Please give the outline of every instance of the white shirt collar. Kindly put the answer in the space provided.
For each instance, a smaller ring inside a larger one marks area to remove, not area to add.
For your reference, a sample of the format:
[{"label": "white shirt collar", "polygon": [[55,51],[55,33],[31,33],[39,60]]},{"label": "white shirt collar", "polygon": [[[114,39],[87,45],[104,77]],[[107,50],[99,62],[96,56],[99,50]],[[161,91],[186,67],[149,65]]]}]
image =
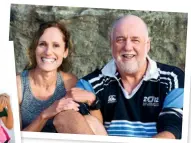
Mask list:
[{"label": "white shirt collar", "polygon": [[157,69],[157,65],[156,62],[150,59],[148,55],[147,57],[148,63],[148,67],[146,71],[145,75],[138,85],[134,88],[131,94],[130,94],[126,91],[118,80],[116,76],[115,76],[117,68],[116,69],[116,65],[114,59],[112,59],[109,63],[104,66],[102,70],[102,74],[106,76],[113,77],[118,81],[119,85],[121,88],[126,99],[129,99],[133,97],[142,84],[143,80],[144,80],[157,79],[159,75],[159,73]]}]

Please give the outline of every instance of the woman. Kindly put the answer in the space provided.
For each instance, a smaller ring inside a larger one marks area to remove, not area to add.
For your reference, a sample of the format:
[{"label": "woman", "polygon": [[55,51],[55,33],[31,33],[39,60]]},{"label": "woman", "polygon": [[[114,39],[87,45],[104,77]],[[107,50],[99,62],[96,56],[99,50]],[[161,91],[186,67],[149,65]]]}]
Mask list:
[{"label": "woman", "polygon": [[66,91],[75,86],[77,79],[74,75],[68,73],[62,72],[65,67],[68,54],[71,49],[70,35],[66,28],[63,24],[56,22],[49,22],[41,25],[35,36],[33,41],[30,47],[28,52],[29,60],[29,64],[25,70],[21,74],[17,76],[18,96],[19,98],[21,122],[21,127],[23,131],[50,132],[56,132],[52,121],[55,115],[62,111],[71,109],[77,111],[78,111],[79,104],[76,103],[70,98],[65,99],[64,97],[66,93]]},{"label": "woman", "polygon": [[10,103],[10,97],[5,93],[1,94],[0,95],[0,143],[8,143],[10,139],[9,135],[8,134],[4,128],[3,129],[2,123],[3,121],[4,126],[9,129],[12,129],[13,127],[13,116]]}]

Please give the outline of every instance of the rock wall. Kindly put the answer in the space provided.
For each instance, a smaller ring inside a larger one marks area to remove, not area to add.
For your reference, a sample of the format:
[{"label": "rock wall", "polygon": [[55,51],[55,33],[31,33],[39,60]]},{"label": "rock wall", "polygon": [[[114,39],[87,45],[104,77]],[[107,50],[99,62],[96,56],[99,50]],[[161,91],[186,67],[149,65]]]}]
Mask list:
[{"label": "rock wall", "polygon": [[92,71],[96,68],[100,68],[107,62],[111,59],[111,52],[109,44],[109,40],[108,36],[113,22],[121,16],[129,14],[133,14],[141,17],[147,23],[151,40],[151,49],[149,54],[151,58],[160,62],[168,64],[177,66],[184,70],[185,64],[186,43],[187,25],[187,13],[182,13],[143,11],[139,11],[115,9],[107,9],[85,8],[81,8],[58,6],[49,6],[27,5],[23,5],[11,4],[10,21],[10,40],[14,41],[15,58],[16,66],[16,70],[18,73],[21,72],[28,62],[26,54],[26,51],[32,39],[34,33],[38,28],[40,23],[47,21],[57,20],[64,21],[72,36],[73,45],[75,50],[72,55],[72,67],[69,71],[80,77],[85,75]]}]

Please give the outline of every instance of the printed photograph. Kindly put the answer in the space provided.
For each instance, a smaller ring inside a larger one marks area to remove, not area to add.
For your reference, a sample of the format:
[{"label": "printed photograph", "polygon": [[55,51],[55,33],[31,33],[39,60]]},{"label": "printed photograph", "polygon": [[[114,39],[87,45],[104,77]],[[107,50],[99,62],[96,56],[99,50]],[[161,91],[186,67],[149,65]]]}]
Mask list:
[{"label": "printed photograph", "polygon": [[13,128],[13,115],[10,102],[10,96],[5,93],[1,93],[0,96],[0,120],[1,118],[0,123],[0,143],[8,143],[10,140],[11,139],[9,134],[7,130],[7,129],[9,130]]},{"label": "printed photograph", "polygon": [[[78,7],[36,5],[16,4],[11,4],[10,15],[10,23],[9,40],[14,42],[15,63],[20,119],[21,131],[30,132],[76,134],[145,138],[182,139],[183,108],[184,92],[185,70],[185,63],[188,13],[131,10],[119,9],[109,9]],[[5,100],[0,103],[5,104]]]},{"label": "printed photograph", "polygon": [[[0,75],[0,143],[20,143],[21,139],[20,133],[19,116],[18,107],[16,79],[15,75],[14,58],[14,53],[13,42],[6,42],[6,49],[5,47],[3,51],[1,49],[0,52],[0,57],[3,58],[5,57],[10,60],[6,60],[6,65],[3,60],[0,60],[0,68],[1,66]],[[3,41],[2,44],[3,46]]]}]

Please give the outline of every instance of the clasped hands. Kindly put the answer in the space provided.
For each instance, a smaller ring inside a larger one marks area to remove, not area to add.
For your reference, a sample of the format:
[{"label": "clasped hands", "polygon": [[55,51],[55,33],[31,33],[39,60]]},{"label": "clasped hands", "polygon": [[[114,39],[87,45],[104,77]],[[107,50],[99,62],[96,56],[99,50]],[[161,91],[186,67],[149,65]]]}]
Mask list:
[{"label": "clasped hands", "polygon": [[50,106],[45,110],[43,112],[43,118],[48,119],[55,116],[56,115],[62,111],[70,110],[79,111],[79,107],[80,105],[76,102],[84,103],[88,104],[90,106],[94,101],[96,97],[95,96],[93,93],[79,88],[73,88],[70,90],[65,91],[67,92],[65,96],[61,99],[56,101]]}]

